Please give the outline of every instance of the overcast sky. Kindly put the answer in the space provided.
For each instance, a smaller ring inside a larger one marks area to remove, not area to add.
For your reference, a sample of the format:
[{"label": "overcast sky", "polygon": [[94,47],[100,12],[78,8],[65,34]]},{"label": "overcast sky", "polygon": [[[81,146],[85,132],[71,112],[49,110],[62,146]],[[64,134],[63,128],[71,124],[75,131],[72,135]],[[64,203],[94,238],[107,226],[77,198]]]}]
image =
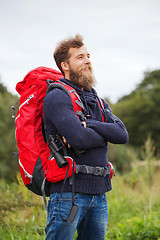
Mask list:
[{"label": "overcast sky", "polygon": [[160,0],[64,0],[0,0],[0,69],[1,81],[12,93],[16,94],[15,87],[16,83],[22,80],[25,75],[31,70],[39,66],[45,66],[57,69],[52,56],[57,43],[61,40],[69,36],[73,36],[78,33],[83,36],[85,44],[90,52],[95,76],[97,80],[96,90],[101,97],[108,97],[112,102],[116,102],[121,96],[128,94],[142,81],[144,71],[151,70],[160,69]]}]

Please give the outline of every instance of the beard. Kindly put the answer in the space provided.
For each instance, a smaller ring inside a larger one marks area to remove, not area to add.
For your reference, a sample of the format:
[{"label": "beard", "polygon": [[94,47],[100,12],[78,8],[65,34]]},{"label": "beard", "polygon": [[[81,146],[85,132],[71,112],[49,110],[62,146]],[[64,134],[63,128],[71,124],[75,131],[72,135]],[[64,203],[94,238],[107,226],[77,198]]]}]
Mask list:
[{"label": "beard", "polygon": [[84,70],[89,66],[82,67],[76,71],[72,70],[71,66],[69,66],[70,68],[70,73],[69,77],[72,82],[77,85],[81,88],[87,90],[92,89],[92,87],[94,87],[96,83],[96,80],[95,80],[91,66],[90,67],[90,72],[85,73]]}]

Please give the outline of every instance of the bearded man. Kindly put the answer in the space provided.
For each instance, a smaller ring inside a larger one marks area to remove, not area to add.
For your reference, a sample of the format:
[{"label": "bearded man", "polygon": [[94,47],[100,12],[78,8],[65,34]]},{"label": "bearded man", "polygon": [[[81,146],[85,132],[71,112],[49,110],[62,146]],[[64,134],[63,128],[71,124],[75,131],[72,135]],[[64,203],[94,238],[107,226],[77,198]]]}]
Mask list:
[{"label": "bearded man", "polygon": [[[72,240],[77,229],[77,240],[104,240],[106,232],[108,220],[108,209],[106,193],[111,190],[111,182],[109,173],[107,172],[108,168],[107,149],[108,151],[107,143],[123,144],[128,141],[128,134],[124,125],[120,119],[112,114],[111,110],[107,102],[99,99],[93,86],[95,85],[95,79],[93,75],[90,55],[87,50],[80,35],[76,35],[59,43],[54,53],[54,58],[57,65],[65,78],[59,80],[64,84],[67,84],[76,90],[84,106],[83,111],[83,118],[78,118],[74,111],[72,102],[68,94],[61,89],[55,88],[47,94],[44,100],[44,120],[48,134],[54,136],[58,133],[61,137],[66,145],[67,156],[71,156],[78,166],[82,166],[81,171],[77,171],[74,175],[74,180],[67,179],[64,187],[63,182],[51,183],[50,188],[50,197],[48,205],[47,225],[45,229],[46,233],[46,240]],[[73,198],[76,208],[72,208],[71,215],[74,215],[73,221],[65,221],[65,220],[71,209]],[[84,150],[82,154],[75,154],[75,149],[79,149]],[[100,101],[104,107],[103,112],[100,106]]]}]

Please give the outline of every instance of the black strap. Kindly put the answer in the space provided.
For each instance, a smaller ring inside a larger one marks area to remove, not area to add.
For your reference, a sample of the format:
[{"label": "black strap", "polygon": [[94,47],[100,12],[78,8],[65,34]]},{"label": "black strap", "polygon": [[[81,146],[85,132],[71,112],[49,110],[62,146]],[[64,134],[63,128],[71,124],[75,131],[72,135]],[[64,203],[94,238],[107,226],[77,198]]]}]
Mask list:
[{"label": "black strap", "polygon": [[64,189],[65,184],[66,182],[69,169],[69,165],[68,164],[67,172],[65,178],[63,182],[63,186],[61,192],[60,198],[59,209],[61,219],[66,222],[71,223],[73,222],[75,217],[78,210],[78,206],[74,204],[74,170],[75,166],[74,163],[74,159],[73,161],[73,173],[71,177],[72,177],[72,182],[71,180],[72,184],[72,206],[70,211],[66,219],[64,219],[61,215],[60,206],[61,208],[61,199]]},{"label": "black strap", "polygon": [[47,210],[47,203],[45,189],[45,185],[47,178],[45,177],[43,181],[41,186],[41,190],[44,202],[45,206],[45,210]]},{"label": "black strap", "polygon": [[[58,81],[53,83],[52,83],[48,86],[46,94],[53,90],[54,88],[58,88],[61,89],[69,95],[70,98],[70,95],[66,88],[62,85],[58,83]],[[59,82],[60,82],[61,81],[59,81]]]}]

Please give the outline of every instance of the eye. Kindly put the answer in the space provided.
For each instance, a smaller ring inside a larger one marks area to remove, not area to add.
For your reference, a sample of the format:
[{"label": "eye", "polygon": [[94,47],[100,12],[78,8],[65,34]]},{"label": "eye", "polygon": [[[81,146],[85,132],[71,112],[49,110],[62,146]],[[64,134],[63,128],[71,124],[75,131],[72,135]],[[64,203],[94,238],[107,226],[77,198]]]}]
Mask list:
[{"label": "eye", "polygon": [[79,54],[78,59],[82,59],[82,55],[80,55]]}]

